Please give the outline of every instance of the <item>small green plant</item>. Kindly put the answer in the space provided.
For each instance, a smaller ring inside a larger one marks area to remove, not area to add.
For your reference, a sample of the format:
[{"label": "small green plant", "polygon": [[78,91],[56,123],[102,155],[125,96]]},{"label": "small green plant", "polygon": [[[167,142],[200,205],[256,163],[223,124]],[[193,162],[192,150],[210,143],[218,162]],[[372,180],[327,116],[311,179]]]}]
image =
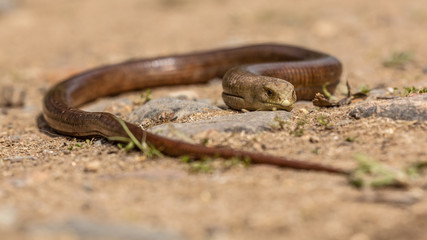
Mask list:
[{"label": "small green plant", "polygon": [[330,117],[325,115],[319,115],[317,119],[318,123],[326,128],[329,127],[331,127],[332,123],[330,122],[332,122]]},{"label": "small green plant", "polygon": [[307,122],[305,119],[300,119],[296,122],[296,126],[290,131],[290,134],[295,136],[300,137],[304,135],[304,125],[308,123]]},{"label": "small green plant", "polygon": [[[76,141],[78,140],[75,138],[73,139],[74,143],[69,146],[68,149],[68,150],[72,151],[74,148],[75,147],[81,148],[83,147],[82,143]],[[89,141],[87,138],[85,142],[87,143]]]},{"label": "small green plant", "polygon": [[189,172],[192,173],[212,173],[214,169],[213,162],[212,164],[212,159],[208,158],[202,159],[198,161],[193,161],[189,158],[185,156],[181,158],[183,162],[187,163],[189,166]]},{"label": "small green plant", "polygon": [[384,61],[383,62],[383,66],[386,67],[400,69],[404,69],[404,67],[413,61],[413,53],[411,52],[394,52],[389,58]]},{"label": "small green plant", "polygon": [[88,145],[93,145],[93,143],[95,139],[93,138],[89,139],[85,139],[85,143]]},{"label": "small green plant", "polygon": [[364,94],[368,94],[371,90],[368,85],[363,84],[362,86],[361,84],[360,91],[360,92]]},{"label": "small green plant", "polygon": [[[371,91],[371,90],[368,86],[363,84],[360,88],[358,92],[352,94],[348,94],[348,99],[350,96],[354,99],[365,99]],[[349,90],[349,85],[348,88]]]},{"label": "small green plant", "polygon": [[181,156],[181,161],[184,163],[189,163],[191,160],[190,156],[186,155],[182,155],[184,156]]},{"label": "small green plant", "polygon": [[345,138],[345,141],[350,142],[354,142],[358,139],[357,138],[352,136],[349,136]]},{"label": "small green plant", "polygon": [[288,121],[283,119],[280,117],[276,115],[273,120],[275,122],[272,124],[270,124],[273,129],[275,129],[284,130],[286,125],[290,124],[289,123]]},{"label": "small green plant", "polygon": [[302,128],[298,128],[294,129],[292,132],[291,130],[291,134],[295,135],[296,137],[300,137],[304,135],[304,129]]},{"label": "small green plant", "polygon": [[328,82],[322,85],[322,91],[325,97],[332,100],[335,100],[335,97],[327,90],[327,86],[328,87],[330,83]]},{"label": "small green plant", "polygon": [[[185,154],[184,156],[181,156],[181,161],[184,163],[188,164],[190,173],[210,173],[214,172],[215,168],[215,164],[213,159],[217,158],[218,157],[210,158],[206,158],[199,160],[194,160]],[[250,158],[246,157],[241,158],[239,157],[232,157],[234,158],[227,159],[223,162],[222,166],[220,165],[216,166],[222,168],[223,170],[227,170],[236,167],[245,167],[249,166],[251,162]]]},{"label": "small green plant", "polygon": [[416,94],[427,93],[427,87],[419,89],[413,86],[411,87],[404,87],[404,90],[407,96],[411,94]]},{"label": "small green plant", "polygon": [[403,87],[403,89],[395,88],[393,89],[396,94],[400,96],[406,97],[412,94],[418,94],[427,93],[427,87],[419,88],[417,88],[413,86],[411,87]]},{"label": "small green plant", "polygon": [[143,104],[151,100],[152,99],[151,94],[152,94],[151,89],[147,89],[142,93],[141,93],[140,97],[142,100],[141,104]]},{"label": "small green plant", "polygon": [[312,153],[317,155],[318,154],[319,154],[320,147],[314,147],[316,148],[312,149],[311,153],[312,151]]},{"label": "small green plant", "polygon": [[224,164],[226,169],[229,169],[233,167],[240,166],[246,167],[250,165],[251,161],[250,158],[246,157],[242,158],[237,157],[233,157],[233,158],[226,160],[225,160]]},{"label": "small green plant", "polygon": [[161,157],[164,155],[152,145],[145,142],[145,138],[140,141],[137,139],[129,129],[126,124],[123,120],[117,117],[114,117],[119,123],[123,128],[128,136],[129,137],[116,136],[118,137],[109,137],[108,140],[113,141],[121,142],[127,144],[124,148],[123,145],[119,145],[119,148],[123,148],[127,151],[129,151],[135,148],[135,146],[143,152],[146,156],[151,158],[154,157]]},{"label": "small green plant", "polygon": [[403,171],[392,169],[381,164],[366,155],[362,154],[357,154],[355,157],[358,162],[358,166],[352,173],[349,178],[349,182],[353,185],[359,188],[366,187],[378,188],[382,187],[395,186],[403,186],[407,184],[404,180],[406,175]]},{"label": "small green plant", "polygon": [[209,138],[203,138],[203,140],[201,142],[202,145],[206,146],[208,144],[209,140]]},{"label": "small green plant", "polygon": [[405,95],[407,96],[411,94],[418,93],[418,89],[413,86],[411,87],[404,87]]},{"label": "small green plant", "polygon": [[406,173],[412,178],[416,178],[420,177],[422,171],[426,168],[427,168],[427,162],[421,162],[414,164],[409,167],[406,169]]}]

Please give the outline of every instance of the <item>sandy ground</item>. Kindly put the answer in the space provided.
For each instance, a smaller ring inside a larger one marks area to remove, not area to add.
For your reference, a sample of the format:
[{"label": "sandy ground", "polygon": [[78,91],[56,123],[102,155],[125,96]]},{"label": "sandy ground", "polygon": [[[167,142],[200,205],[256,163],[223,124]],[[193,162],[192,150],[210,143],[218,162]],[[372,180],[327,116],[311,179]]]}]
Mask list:
[{"label": "sandy ground", "polygon": [[[138,152],[126,153],[115,145],[96,139],[91,142],[65,137],[45,129],[40,116],[42,108],[41,99],[48,88],[70,74],[102,64],[113,63],[132,58],[153,56],[253,43],[274,42],[295,44],[320,50],[338,57],[344,64],[343,80],[348,80],[354,90],[364,86],[375,87],[427,87],[427,51],[425,47],[427,15],[427,3],[423,1],[407,1],[389,0],[367,1],[309,0],[303,1],[173,0],[25,1],[0,0],[0,87],[10,86],[27,92],[24,106],[0,109],[0,233],[3,239],[71,239],[108,238],[87,235],[67,227],[67,221],[97,223],[103,231],[113,226],[131,226],[135,229],[155,229],[160,232],[155,239],[175,239],[159,235],[163,232],[170,232],[188,239],[422,239],[426,232],[424,226],[427,220],[426,182],[412,185],[408,188],[366,191],[352,187],[345,178],[330,174],[290,170],[267,166],[225,167],[220,163],[212,166],[209,173],[191,173],[192,166],[172,158],[146,159]],[[245,134],[222,136],[222,144],[254,151],[260,151],[352,169],[356,167],[356,154],[362,154],[391,167],[400,168],[427,159],[425,148],[427,140],[427,124],[376,118],[356,120],[347,116],[350,107],[318,110],[310,105],[299,105],[295,111],[296,116],[285,129],[253,136]],[[165,92],[189,89],[218,99],[220,90],[211,86],[192,86],[155,91],[155,98]],[[402,67],[384,67],[383,63],[400,51],[411,56]],[[307,121],[302,136],[290,133],[300,119]],[[327,116],[331,121],[331,128],[318,123],[318,116]],[[309,114],[304,115],[300,108],[308,109]],[[337,93],[345,91],[343,83]]]}]

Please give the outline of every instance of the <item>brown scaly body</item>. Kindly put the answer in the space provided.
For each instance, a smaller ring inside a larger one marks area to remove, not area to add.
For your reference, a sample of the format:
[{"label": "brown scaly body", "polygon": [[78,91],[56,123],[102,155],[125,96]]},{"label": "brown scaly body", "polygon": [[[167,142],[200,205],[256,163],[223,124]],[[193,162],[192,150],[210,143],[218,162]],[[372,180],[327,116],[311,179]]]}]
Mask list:
[{"label": "brown scaly body", "polygon": [[[217,50],[188,54],[129,61],[123,63],[96,68],[71,77],[53,87],[45,96],[43,114],[49,126],[62,134],[79,137],[96,135],[106,137],[127,136],[123,128],[112,114],[101,112],[86,112],[76,108],[99,97],[121,93],[126,91],[163,86],[203,83],[215,77],[223,77],[223,99],[231,108],[252,110],[263,109],[283,109],[290,110],[295,100],[295,92],[298,99],[311,100],[317,92],[321,91],[322,86],[327,82],[329,90],[333,91],[338,83],[341,72],[341,64],[337,59],[329,55],[294,46],[273,44],[264,44]],[[344,170],[318,164],[299,161],[286,158],[225,148],[211,148],[196,144],[192,144],[163,137],[147,132],[132,123],[126,123],[131,132],[139,139],[144,139],[164,153],[171,156],[180,156],[185,155],[195,158],[200,158],[208,156],[229,158],[234,157],[250,158],[252,163],[270,164],[283,167],[347,174]],[[285,79],[291,83],[278,80],[278,84],[270,84],[271,79]]]}]

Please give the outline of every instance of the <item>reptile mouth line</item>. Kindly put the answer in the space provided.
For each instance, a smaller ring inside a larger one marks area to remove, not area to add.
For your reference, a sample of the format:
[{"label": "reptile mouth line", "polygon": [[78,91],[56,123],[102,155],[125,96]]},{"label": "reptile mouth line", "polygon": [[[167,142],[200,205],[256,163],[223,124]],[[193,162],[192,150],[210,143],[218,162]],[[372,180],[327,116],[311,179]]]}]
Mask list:
[{"label": "reptile mouth line", "polygon": [[[262,103],[273,108],[275,107],[279,110],[282,110],[291,111],[293,108],[294,103],[290,104],[290,101],[286,101],[288,102],[287,104],[289,105],[284,105],[279,103],[263,102]],[[226,92],[222,92],[222,94],[228,96],[243,99],[244,101],[244,98],[240,96],[227,93]]]},{"label": "reptile mouth line", "polygon": [[222,94],[228,96],[237,98],[244,99],[243,97],[236,95],[231,94],[224,92],[222,92]]},{"label": "reptile mouth line", "polygon": [[294,104],[293,104],[286,106],[280,104],[274,103],[272,103],[264,102],[264,104],[269,106],[270,107],[275,108],[276,106],[277,110],[282,110],[291,111],[293,108]]}]

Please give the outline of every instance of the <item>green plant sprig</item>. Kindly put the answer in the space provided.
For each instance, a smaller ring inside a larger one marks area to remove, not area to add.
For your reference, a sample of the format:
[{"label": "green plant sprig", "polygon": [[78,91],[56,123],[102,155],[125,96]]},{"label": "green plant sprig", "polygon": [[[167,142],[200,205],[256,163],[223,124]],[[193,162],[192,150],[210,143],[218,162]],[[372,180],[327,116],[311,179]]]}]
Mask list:
[{"label": "green plant sprig", "polygon": [[128,136],[128,137],[117,136],[109,137],[107,140],[127,143],[127,145],[123,148],[127,151],[129,151],[135,148],[135,146],[140,150],[148,157],[161,157],[164,155],[152,145],[147,143],[144,138],[140,142],[129,129],[126,124],[123,120],[119,118],[114,116],[114,117],[119,123],[122,127]]}]

